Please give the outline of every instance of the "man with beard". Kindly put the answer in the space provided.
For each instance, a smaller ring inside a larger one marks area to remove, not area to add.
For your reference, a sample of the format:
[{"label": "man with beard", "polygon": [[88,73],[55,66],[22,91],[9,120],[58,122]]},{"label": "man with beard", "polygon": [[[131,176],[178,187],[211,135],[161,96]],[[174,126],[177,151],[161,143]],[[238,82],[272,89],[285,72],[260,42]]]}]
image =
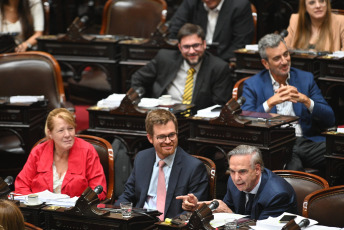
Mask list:
[{"label": "man with beard", "polygon": [[[223,105],[230,99],[232,88],[232,81],[230,77],[230,73],[228,64],[219,58],[212,55],[206,51],[206,45],[204,32],[200,26],[191,24],[186,24],[179,30],[178,37],[178,46],[179,50],[169,50],[161,49],[158,53],[147,65],[143,67],[133,74],[131,81],[131,85],[134,89],[143,87],[146,93],[144,96],[148,97],[157,98],[165,94],[171,95],[174,103],[195,104],[197,110],[202,109],[217,104]],[[191,95],[187,93],[188,86],[191,90]],[[191,85],[188,82],[190,77]]]},{"label": "man with beard", "polygon": [[[285,180],[264,167],[262,155],[260,151],[257,147],[245,145],[240,145],[228,153],[227,157],[229,165],[230,176],[228,180],[227,188],[227,192],[223,200],[218,200],[219,204],[218,208],[213,212],[228,213],[235,213],[245,215],[252,219],[259,220],[266,219],[271,216],[276,217],[286,212],[297,213],[297,204],[295,191],[291,185]],[[183,200],[182,206],[184,210],[193,211],[200,205],[199,199],[192,194],[180,196],[177,199]],[[209,201],[204,202],[209,204]]]},{"label": "man with beard", "polygon": [[325,100],[315,82],[312,73],[307,72],[291,67],[291,62],[290,55],[285,42],[280,35],[272,34],[268,34],[259,41],[258,47],[262,63],[266,69],[257,74],[244,82],[243,95],[247,100],[242,107],[243,110],[262,112],[268,112],[296,116],[300,118],[294,125],[297,138],[293,148],[292,160],[288,163],[286,169],[304,171],[304,167],[311,167],[323,170],[325,166],[325,157],[324,157],[326,146],[325,141],[325,137],[320,136],[320,130],[333,126],[335,122],[334,114],[332,109]]},{"label": "man with beard", "polygon": [[135,207],[139,208],[156,209],[162,213],[159,219],[169,218],[173,218],[183,212],[180,200],[174,199],[178,196],[190,193],[194,193],[198,199],[203,200],[208,197],[208,176],[204,163],[185,152],[182,148],[178,147],[178,125],[176,117],[169,111],[162,109],[157,109],[148,113],[146,119],[146,125],[147,137],[149,141],[155,147],[141,151],[136,155],[133,170],[126,183],[124,191],[115,204],[118,205],[122,202],[132,202]]}]

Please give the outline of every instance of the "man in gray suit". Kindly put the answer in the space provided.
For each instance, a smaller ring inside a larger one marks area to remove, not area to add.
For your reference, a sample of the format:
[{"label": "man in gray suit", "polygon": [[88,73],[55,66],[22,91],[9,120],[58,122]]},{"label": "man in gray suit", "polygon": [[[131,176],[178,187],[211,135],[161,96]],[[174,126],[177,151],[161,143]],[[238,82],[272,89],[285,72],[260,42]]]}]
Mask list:
[{"label": "man in gray suit", "polygon": [[[206,44],[204,31],[200,26],[191,24],[185,24],[180,30],[178,34],[178,46],[179,50],[169,50],[161,49],[158,53],[147,65],[143,67],[133,74],[131,81],[131,86],[135,89],[140,87],[144,88],[146,93],[144,96],[148,97],[157,98],[165,94],[171,95],[174,102],[178,103],[195,104],[197,110],[217,104],[223,105],[231,98],[232,84],[228,63],[212,55],[206,51]],[[191,95],[188,103],[186,99],[186,92],[189,86],[191,89]],[[191,69],[193,71],[191,85],[189,85],[187,80]]]},{"label": "man in gray suit", "polygon": [[234,50],[242,48],[247,44],[251,44],[254,33],[254,26],[250,4],[248,0],[184,0],[169,22],[170,26],[169,29],[171,38],[176,38],[179,29],[186,23],[191,23],[199,25],[202,27],[206,34],[206,41],[208,44],[213,43],[219,43],[217,50],[217,55],[227,62],[232,58],[235,57]]}]

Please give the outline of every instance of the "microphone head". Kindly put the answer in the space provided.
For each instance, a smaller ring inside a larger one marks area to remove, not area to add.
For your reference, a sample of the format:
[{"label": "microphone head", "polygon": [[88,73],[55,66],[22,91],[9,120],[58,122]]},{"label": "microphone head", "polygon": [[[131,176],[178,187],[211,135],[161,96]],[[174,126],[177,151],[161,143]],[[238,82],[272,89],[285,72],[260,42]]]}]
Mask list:
[{"label": "microphone head", "polygon": [[100,185],[99,185],[95,187],[94,191],[98,196],[101,192],[102,194],[103,189],[104,188]]},{"label": "microphone head", "polygon": [[309,219],[304,219],[302,220],[301,220],[299,224],[298,224],[300,228],[305,227],[307,227],[310,223]]},{"label": "microphone head", "polygon": [[135,89],[136,92],[140,98],[145,94],[145,89],[143,87],[139,87]]},{"label": "microphone head", "polygon": [[288,37],[288,31],[285,29],[281,31],[280,36],[282,36],[284,39],[287,35]]},{"label": "microphone head", "polygon": [[217,207],[218,209],[219,203],[217,200],[215,200],[211,202],[208,207],[210,207],[208,208],[212,210],[212,211],[216,209]]},{"label": "microphone head", "polygon": [[8,186],[12,185],[14,180],[12,176],[7,176],[4,181]]},{"label": "microphone head", "polygon": [[241,106],[246,102],[246,98],[242,96],[239,98],[238,97],[237,103]]},{"label": "microphone head", "polygon": [[89,17],[86,15],[85,15],[81,17],[80,21],[84,24],[88,21]]}]

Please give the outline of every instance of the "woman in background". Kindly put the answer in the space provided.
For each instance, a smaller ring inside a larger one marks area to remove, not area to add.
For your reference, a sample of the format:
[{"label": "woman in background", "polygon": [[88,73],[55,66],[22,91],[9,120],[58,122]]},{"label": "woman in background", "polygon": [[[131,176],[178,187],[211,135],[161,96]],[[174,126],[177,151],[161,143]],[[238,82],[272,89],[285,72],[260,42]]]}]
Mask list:
[{"label": "woman in background", "polygon": [[102,193],[98,195],[100,200],[105,200],[107,188],[105,175],[98,154],[93,145],[75,136],[75,130],[76,124],[73,114],[66,109],[62,108],[58,108],[50,112],[46,120],[45,131],[48,140],[34,147],[31,152],[26,163],[21,171],[16,178],[15,185],[16,192],[24,195],[48,190],[52,192],[66,194],[72,197],[81,195],[84,190],[88,187],[94,188],[100,184],[103,188]]},{"label": "woman in background", "polygon": [[25,229],[24,218],[19,208],[12,202],[8,200],[0,200],[0,229],[9,230],[23,230]]},{"label": "woman in background", "polygon": [[332,52],[340,50],[344,50],[344,16],[335,14],[331,12],[331,5],[330,0],[299,0],[299,10],[297,14],[292,14],[290,20],[288,31],[288,35],[285,39],[288,47],[292,49],[312,50],[319,51],[325,51]]},{"label": "woman in background", "polygon": [[0,0],[0,33],[19,33],[15,38],[17,45],[15,49],[16,52],[23,52],[37,44],[36,38],[43,34],[44,26],[44,17],[43,6],[41,0]]}]

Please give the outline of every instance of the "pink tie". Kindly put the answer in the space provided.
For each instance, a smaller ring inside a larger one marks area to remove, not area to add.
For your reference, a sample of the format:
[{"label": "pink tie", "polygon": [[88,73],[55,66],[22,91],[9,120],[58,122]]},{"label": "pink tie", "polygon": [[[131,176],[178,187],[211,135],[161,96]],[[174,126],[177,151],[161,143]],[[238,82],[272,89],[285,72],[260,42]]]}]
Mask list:
[{"label": "pink tie", "polygon": [[163,214],[159,216],[160,220],[163,221],[164,221],[164,212],[166,196],[166,186],[165,177],[163,169],[165,162],[161,160],[159,162],[159,172],[158,176],[157,195],[157,210],[163,213]]}]

